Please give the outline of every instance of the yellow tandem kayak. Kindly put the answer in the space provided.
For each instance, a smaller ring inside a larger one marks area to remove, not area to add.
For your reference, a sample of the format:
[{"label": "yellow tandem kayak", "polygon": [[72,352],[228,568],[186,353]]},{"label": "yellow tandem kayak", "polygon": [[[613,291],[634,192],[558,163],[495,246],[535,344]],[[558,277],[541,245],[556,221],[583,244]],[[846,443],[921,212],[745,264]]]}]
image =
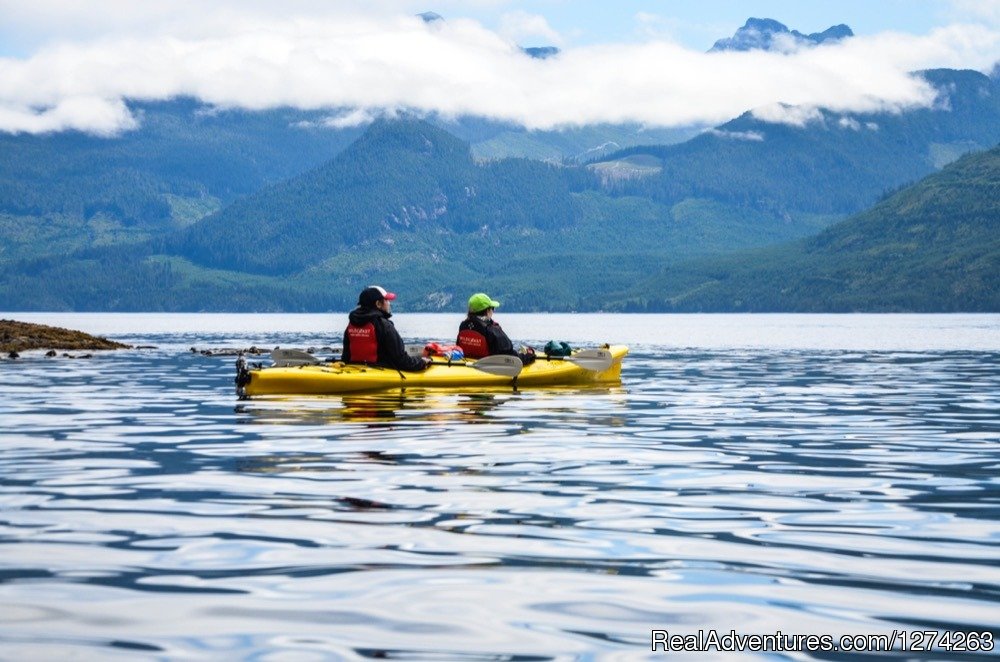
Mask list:
[{"label": "yellow tandem kayak", "polygon": [[[303,365],[248,368],[238,362],[237,391],[241,398],[271,395],[322,395],[403,388],[528,387],[572,385],[620,382],[622,360],[629,350],[625,345],[605,345],[601,349],[578,351],[568,357],[550,357],[540,353],[536,361],[521,368],[516,358],[495,356],[478,361],[467,359],[451,362],[440,359],[422,372],[400,372],[392,368],[335,362],[319,362]],[[518,365],[509,369],[499,364],[503,359]]]}]

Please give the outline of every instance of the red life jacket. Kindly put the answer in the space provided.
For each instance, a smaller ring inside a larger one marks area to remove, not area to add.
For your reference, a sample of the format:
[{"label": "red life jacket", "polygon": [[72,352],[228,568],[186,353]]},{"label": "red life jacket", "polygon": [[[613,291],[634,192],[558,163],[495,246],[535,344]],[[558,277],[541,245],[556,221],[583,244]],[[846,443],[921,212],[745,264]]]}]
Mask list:
[{"label": "red life jacket", "polygon": [[477,331],[469,329],[459,330],[457,342],[462,349],[466,357],[477,359],[485,357],[489,355],[489,346],[485,335]]},{"label": "red life jacket", "polygon": [[378,344],[374,324],[370,322],[361,326],[349,324],[345,331],[345,337],[349,338],[350,362],[376,364],[378,360]]}]

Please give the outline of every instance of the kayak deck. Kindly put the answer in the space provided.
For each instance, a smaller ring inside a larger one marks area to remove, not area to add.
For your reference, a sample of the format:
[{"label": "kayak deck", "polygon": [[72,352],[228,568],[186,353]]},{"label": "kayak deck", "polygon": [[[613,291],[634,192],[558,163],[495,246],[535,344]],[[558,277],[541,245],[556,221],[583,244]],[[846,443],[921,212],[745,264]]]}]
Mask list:
[{"label": "kayak deck", "polygon": [[484,372],[472,366],[473,361],[437,362],[422,372],[400,372],[392,368],[335,362],[285,367],[264,367],[248,370],[238,391],[241,397],[272,395],[322,395],[402,388],[523,387],[552,386],[619,382],[622,362],[629,349],[623,345],[606,346],[612,357],[611,366],[604,371],[590,370],[567,359],[540,354],[536,361],[524,367],[516,378]]}]

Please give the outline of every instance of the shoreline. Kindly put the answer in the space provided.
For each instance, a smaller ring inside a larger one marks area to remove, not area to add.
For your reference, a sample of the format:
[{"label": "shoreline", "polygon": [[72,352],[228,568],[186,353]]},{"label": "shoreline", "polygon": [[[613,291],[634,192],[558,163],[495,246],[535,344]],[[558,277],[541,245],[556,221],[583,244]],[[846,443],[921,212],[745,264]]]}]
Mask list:
[{"label": "shoreline", "polygon": [[62,350],[99,350],[132,349],[131,345],[109,340],[103,337],[91,335],[81,331],[39,324],[3,319],[0,323],[0,352],[15,358],[19,352],[39,349]]}]

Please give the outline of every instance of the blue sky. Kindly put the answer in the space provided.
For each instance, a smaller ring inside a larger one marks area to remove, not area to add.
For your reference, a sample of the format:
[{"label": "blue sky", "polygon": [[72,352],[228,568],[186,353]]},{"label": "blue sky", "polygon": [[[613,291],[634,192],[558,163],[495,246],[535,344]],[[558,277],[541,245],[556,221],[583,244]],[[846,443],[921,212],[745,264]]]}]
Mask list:
[{"label": "blue sky", "polygon": [[[633,122],[649,126],[717,125],[748,110],[769,121],[799,124],[814,120],[818,108],[846,114],[904,110],[934,104],[936,93],[914,71],[942,67],[991,71],[1000,59],[1000,0],[757,0],[595,0],[586,2],[561,0],[259,0],[0,0],[0,131],[39,133],[75,129],[109,137],[135,128],[142,121],[130,112],[129,101],[193,97],[211,106],[259,109],[287,106],[327,110],[331,127],[356,124],[399,111],[489,117],[540,130],[600,123]],[[806,34],[846,22],[858,36],[837,44],[812,47],[791,44],[782,52],[706,54],[716,40],[730,35],[750,17],[772,18]],[[561,55],[542,61],[525,57],[518,46],[560,46]],[[424,11],[438,12],[446,21],[426,24],[415,16]]]},{"label": "blue sky", "polygon": [[[588,2],[561,0],[533,0],[507,3],[455,3],[454,8],[447,4],[447,11],[476,17],[495,28],[501,27],[503,14],[518,10],[545,17],[551,27],[573,45],[607,42],[627,42],[649,38],[651,32],[658,30],[661,36],[668,36],[693,49],[707,49],[719,38],[729,36],[750,17],[772,18],[804,33],[819,32],[833,25],[846,23],[858,34],[871,34],[888,31],[896,31],[923,34],[938,26],[962,20],[981,20],[982,16],[965,10],[960,4],[939,0],[840,0],[834,3],[815,0],[761,0],[750,2],[743,0],[627,0]],[[545,45],[545,38],[536,34],[528,45]],[[659,21],[644,22],[638,18],[643,15],[657,17]]]},{"label": "blue sky", "polygon": [[[194,3],[183,0],[0,0],[0,55],[27,57],[41,46],[66,39],[97,37],[129,28],[132,33],[151,30],[174,14],[177,18],[188,16],[193,20],[217,11],[290,13],[364,10],[383,14],[434,11],[449,19],[464,17],[474,18],[493,30],[502,30],[506,16],[520,13],[543,18],[566,46],[635,42],[653,37],[671,39],[691,49],[707,49],[716,39],[730,35],[751,16],[773,18],[805,33],[816,32],[838,23],[847,23],[857,34],[868,35],[889,31],[924,34],[937,27],[962,22],[1000,24],[1000,0],[840,0],[834,3],[820,0],[469,0],[283,0],[217,0]],[[525,45],[548,45],[550,41],[541,34],[524,37]]]}]

